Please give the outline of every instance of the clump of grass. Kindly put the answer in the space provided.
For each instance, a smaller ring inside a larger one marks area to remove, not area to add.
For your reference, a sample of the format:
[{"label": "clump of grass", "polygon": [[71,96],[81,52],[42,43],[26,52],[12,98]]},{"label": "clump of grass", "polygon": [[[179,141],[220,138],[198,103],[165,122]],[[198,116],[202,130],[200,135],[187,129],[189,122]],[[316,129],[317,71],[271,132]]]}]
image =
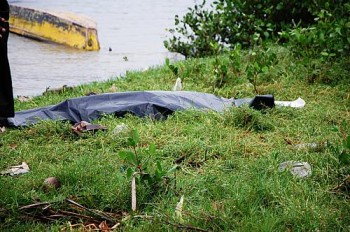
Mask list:
[{"label": "clump of grass", "polygon": [[265,112],[257,111],[247,106],[242,106],[244,107],[234,108],[225,112],[223,118],[224,116],[224,123],[227,125],[231,125],[242,129],[260,132],[265,131],[269,131],[274,129],[274,125],[271,122],[271,117],[269,113]]}]

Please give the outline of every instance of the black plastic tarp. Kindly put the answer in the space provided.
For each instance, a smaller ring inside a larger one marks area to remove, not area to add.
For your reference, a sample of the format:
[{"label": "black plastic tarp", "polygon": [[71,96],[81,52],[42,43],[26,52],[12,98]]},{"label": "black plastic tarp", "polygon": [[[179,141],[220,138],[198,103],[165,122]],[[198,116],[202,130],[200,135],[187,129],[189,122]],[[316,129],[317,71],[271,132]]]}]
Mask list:
[{"label": "black plastic tarp", "polygon": [[185,91],[133,91],[131,92],[123,92],[95,95],[70,99],[64,101],[56,105],[16,112],[14,118],[8,119],[10,126],[19,127],[31,125],[43,120],[63,120],[75,123],[82,121],[90,122],[101,117],[105,114],[113,114],[117,116],[122,116],[129,113],[142,117],[149,116],[156,119],[166,118],[167,116],[175,111],[190,109],[211,110],[221,112],[233,106],[239,106],[246,103],[254,107],[257,98],[259,102],[257,106],[259,107],[261,97],[264,102],[263,104],[273,106],[273,96],[263,96],[247,99],[227,99],[206,93]]}]

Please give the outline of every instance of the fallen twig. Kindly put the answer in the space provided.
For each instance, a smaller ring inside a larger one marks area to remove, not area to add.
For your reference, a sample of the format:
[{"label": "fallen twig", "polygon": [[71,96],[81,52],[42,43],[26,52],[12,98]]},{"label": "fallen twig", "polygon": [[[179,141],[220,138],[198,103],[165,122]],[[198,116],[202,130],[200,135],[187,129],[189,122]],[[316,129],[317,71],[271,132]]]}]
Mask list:
[{"label": "fallen twig", "polygon": [[48,202],[38,202],[40,203],[36,203],[20,207],[19,210],[21,210],[33,208],[40,206],[49,206],[52,204]]},{"label": "fallen twig", "polygon": [[89,212],[111,223],[115,224],[116,222],[115,220],[110,218],[103,214],[96,213],[96,212],[90,209],[85,207],[74,201],[70,199],[66,199],[67,202],[72,204]]},{"label": "fallen twig", "polygon": [[136,191],[136,175],[140,173],[136,172],[134,173],[133,173],[132,177],[131,190],[132,206],[132,210],[135,212],[137,208],[137,204]]}]

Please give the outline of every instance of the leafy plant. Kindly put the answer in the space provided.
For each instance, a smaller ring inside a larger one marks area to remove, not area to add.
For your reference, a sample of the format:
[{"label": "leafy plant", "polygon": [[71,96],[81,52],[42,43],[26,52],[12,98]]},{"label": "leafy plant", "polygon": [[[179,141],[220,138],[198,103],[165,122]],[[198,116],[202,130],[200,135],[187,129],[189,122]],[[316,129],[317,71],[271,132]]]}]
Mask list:
[{"label": "leafy plant", "polygon": [[179,73],[179,68],[176,66],[170,63],[170,62],[169,58],[166,58],[165,63],[165,64],[172,72],[175,77],[177,77]]},{"label": "leafy plant", "polygon": [[126,174],[128,178],[131,178],[135,173],[139,174],[137,178],[139,183],[146,183],[150,186],[154,187],[158,186],[166,179],[168,179],[168,175],[172,173],[177,170],[177,165],[168,170],[164,169],[159,159],[152,163],[151,158],[155,159],[156,150],[156,146],[151,143],[147,149],[143,149],[139,147],[139,136],[138,132],[135,128],[131,133],[131,134],[128,138],[127,144],[131,147],[131,149],[118,152],[119,157],[125,161],[131,166],[126,169]]},{"label": "leafy plant", "polygon": [[214,66],[213,70],[214,76],[213,85],[213,93],[216,87],[221,88],[228,78],[228,66],[225,62],[225,60],[221,59],[218,58],[219,48],[219,47],[218,43],[212,43],[210,44],[213,50],[215,50],[215,58],[213,62],[213,66]]},{"label": "leafy plant", "polygon": [[261,79],[263,75],[267,75],[270,69],[275,63],[277,59],[277,54],[272,51],[268,49],[264,50],[263,49],[259,50],[253,49],[249,51],[249,59],[248,63],[246,67],[246,73],[248,81],[254,86],[254,90],[255,94],[259,94],[259,91],[257,86],[259,85],[259,79]]},{"label": "leafy plant", "polygon": [[315,15],[315,23],[307,27],[301,27],[291,28],[284,32],[279,32],[280,36],[286,39],[288,36],[288,40],[295,49],[294,50],[303,57],[305,56],[304,52],[308,50],[315,51],[315,55],[323,59],[321,60],[327,61],[343,54],[345,55],[350,49],[350,4],[348,3],[343,6],[343,17],[336,16],[337,11],[333,12],[325,9],[320,9]]},{"label": "leafy plant", "polygon": [[177,15],[175,17],[175,28],[168,31],[171,33],[170,39],[164,42],[165,47],[171,51],[180,53],[187,57],[200,57],[214,55],[218,50],[210,45],[217,43],[220,52],[226,50],[227,48],[232,49],[236,44],[240,44],[245,47],[249,47],[255,44],[258,37],[261,41],[272,40],[282,42],[291,42],[306,45],[312,47],[318,47],[324,56],[332,56],[335,51],[342,52],[349,51],[349,4],[342,0],[329,2],[324,0],[320,1],[307,0],[305,1],[289,1],[285,0],[279,1],[275,0],[261,1],[225,0],[216,0],[208,7],[205,0],[201,4],[197,4],[192,8],[181,18]]}]

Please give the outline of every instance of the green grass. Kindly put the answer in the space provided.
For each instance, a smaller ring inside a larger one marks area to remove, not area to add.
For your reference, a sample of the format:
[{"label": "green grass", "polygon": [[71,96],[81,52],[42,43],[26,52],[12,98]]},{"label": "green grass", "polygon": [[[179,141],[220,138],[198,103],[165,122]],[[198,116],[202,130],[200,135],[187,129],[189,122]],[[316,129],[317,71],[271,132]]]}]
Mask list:
[{"label": "green grass", "polygon": [[[224,113],[189,111],[177,112],[162,122],[130,115],[123,118],[116,118],[109,115],[93,122],[107,126],[108,130],[79,137],[72,133],[69,122],[46,121],[27,128],[11,129],[0,135],[0,170],[26,161],[31,169],[30,173],[16,177],[0,176],[0,231],[50,231],[67,230],[69,218],[47,223],[25,216],[19,207],[39,202],[50,202],[55,210],[72,210],[63,200],[70,198],[88,208],[115,214],[122,212],[124,216],[118,229],[129,231],[174,231],[183,228],[188,230],[201,229],[211,231],[311,231],[350,231],[350,207],[347,192],[331,191],[349,172],[347,167],[338,167],[337,154],[330,148],[341,145],[341,137],[333,129],[338,126],[350,135],[349,98],[349,83],[344,74],[350,59],[344,58],[333,61],[316,74],[301,60],[297,58],[286,48],[270,46],[279,58],[268,73],[260,78],[257,86],[261,94],[272,93],[277,100],[294,100],[301,96],[306,102],[304,109],[276,108],[264,111],[256,111],[246,107],[234,108]],[[134,214],[131,209],[130,179],[126,177],[125,169],[131,166],[117,155],[120,150],[130,149],[126,142],[127,135],[116,136],[112,129],[124,122],[128,127],[137,129],[140,137],[139,148],[145,149],[151,144],[155,144],[157,149],[154,156],[141,158],[144,162],[148,158],[151,171],[155,168],[156,161],[160,161],[165,170],[177,163],[180,167],[176,174],[176,188],[173,174],[169,175],[171,183],[160,182],[158,188],[150,187],[146,184],[137,184],[138,211]],[[24,103],[16,102],[16,111],[58,103],[68,98],[83,96],[88,92],[102,93],[107,92],[114,83],[118,91],[149,90],[171,90],[176,78],[166,66],[153,68],[143,72],[129,72],[124,76],[104,82],[78,86],[72,90],[36,97],[33,101]],[[229,70],[224,88],[213,90],[213,59],[194,59],[175,63],[183,80],[185,90],[208,92],[224,97],[253,97],[254,89],[247,79],[245,70],[247,54],[242,53],[242,66],[238,72]],[[288,172],[278,172],[278,164],[290,160],[310,162],[312,169],[312,176],[302,179],[294,177]],[[63,183],[59,190],[44,191],[41,184],[48,176],[55,176]],[[297,150],[293,145],[313,142],[331,144],[318,150],[308,149]],[[183,209],[183,224],[174,218],[175,207],[182,194],[185,199]],[[74,228],[82,228],[86,221],[71,220],[72,224],[82,224]],[[321,60],[313,59],[319,67],[323,64]],[[222,55],[221,60],[229,58]],[[26,211],[34,215],[34,211]]]}]

